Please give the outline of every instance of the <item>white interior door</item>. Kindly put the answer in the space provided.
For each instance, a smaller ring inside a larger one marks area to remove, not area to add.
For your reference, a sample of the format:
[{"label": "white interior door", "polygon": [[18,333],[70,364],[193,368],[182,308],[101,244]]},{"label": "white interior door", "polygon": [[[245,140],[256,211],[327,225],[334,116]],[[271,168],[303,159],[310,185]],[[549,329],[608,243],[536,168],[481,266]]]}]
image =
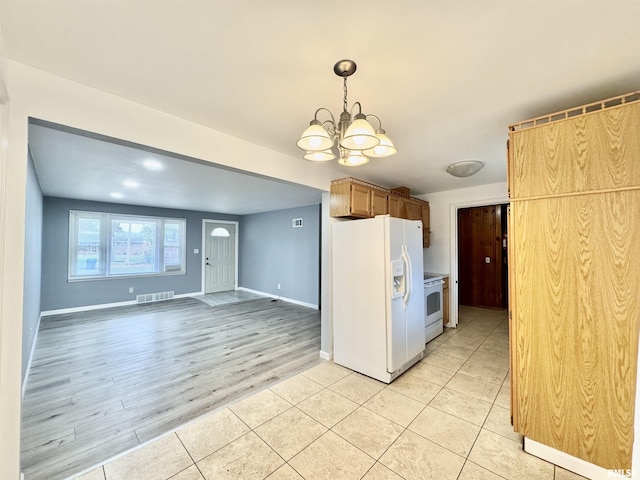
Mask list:
[{"label": "white interior door", "polygon": [[205,229],[205,293],[212,293],[224,291],[234,290],[236,274],[235,270],[236,260],[236,224],[207,222]]}]

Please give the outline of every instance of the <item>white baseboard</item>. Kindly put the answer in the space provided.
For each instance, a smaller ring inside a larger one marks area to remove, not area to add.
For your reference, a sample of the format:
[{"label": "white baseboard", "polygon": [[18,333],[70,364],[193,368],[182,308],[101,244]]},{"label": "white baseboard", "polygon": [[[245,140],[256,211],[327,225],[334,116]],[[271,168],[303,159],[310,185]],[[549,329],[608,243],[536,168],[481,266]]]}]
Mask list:
[{"label": "white baseboard", "polygon": [[22,384],[22,392],[21,397],[23,400],[26,390],[27,383],[29,376],[31,366],[38,336],[40,324],[43,315],[42,312],[39,316],[38,321],[36,327],[34,338],[31,347],[31,349]]},{"label": "white baseboard", "polygon": [[610,480],[613,478],[638,478],[635,472],[619,470],[609,470],[583,460],[556,449],[530,439],[524,436],[524,450],[528,453],[547,461],[592,480]]},{"label": "white baseboard", "polygon": [[[118,302],[105,304],[91,305],[75,307],[46,311],[41,312],[41,316],[48,316],[61,314],[72,313],[109,308],[120,306],[135,305],[138,303],[134,300]],[[201,292],[190,293],[174,295],[173,299],[191,297],[204,294]]]},{"label": "white baseboard", "polygon": [[325,360],[332,360],[333,356],[332,353],[329,353],[321,350],[319,353],[320,358],[324,359]]},{"label": "white baseboard", "polygon": [[239,287],[235,290],[239,290],[266,296],[272,298],[279,299],[286,302],[295,304],[299,305],[318,310],[319,306],[318,305],[287,298],[275,295],[268,293],[255,290],[243,287]]}]

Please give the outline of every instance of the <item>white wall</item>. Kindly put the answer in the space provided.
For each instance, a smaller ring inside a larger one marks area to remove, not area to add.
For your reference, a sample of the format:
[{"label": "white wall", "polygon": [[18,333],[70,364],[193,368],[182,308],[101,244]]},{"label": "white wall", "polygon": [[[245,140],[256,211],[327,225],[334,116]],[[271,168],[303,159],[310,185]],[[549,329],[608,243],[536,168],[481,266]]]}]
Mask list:
[{"label": "white wall", "polygon": [[[0,154],[0,194],[6,195],[7,202],[0,201],[0,433],[0,478],[10,480],[19,479],[20,415],[20,376],[23,306],[25,212],[28,118],[33,117],[236,168],[281,179],[328,191],[330,180],[341,177],[340,172],[276,152],[202,126],[12,61],[5,63],[0,59],[0,116],[3,110],[2,86],[6,83],[11,102],[8,119],[8,130],[0,120],[0,137],[7,132],[8,149],[6,159]],[[329,288],[328,279],[323,277],[322,289]]]},{"label": "white wall", "polygon": [[457,326],[458,307],[457,240],[457,208],[495,204],[508,202],[506,181],[499,183],[440,192],[424,195],[420,197],[430,202],[430,221],[431,235],[430,248],[424,250],[424,268],[426,272],[449,274],[449,286],[450,318],[448,326]]},{"label": "white wall", "polygon": [[486,205],[497,202],[501,203],[507,200],[506,194],[507,190],[506,182],[459,189],[423,195],[419,197],[430,202],[430,221],[431,235],[430,248],[424,250],[424,271],[451,274],[451,244],[452,234],[451,211],[452,205],[460,207]]},{"label": "white wall", "polygon": [[[20,245],[24,236],[24,225],[20,225],[18,230],[23,230],[22,235],[18,234],[18,238],[14,238],[7,228],[16,224],[16,217],[12,213],[12,208],[6,200],[10,194],[15,193],[12,182],[21,175],[11,168],[8,152],[9,140],[9,110],[7,90],[8,76],[6,46],[0,29],[0,433],[0,478],[9,480],[18,479],[19,465],[19,452],[20,406],[21,390],[20,386],[21,362],[21,323],[22,297],[14,297],[17,285],[19,291],[22,287],[22,272],[16,282],[12,276],[16,268],[12,247],[18,246],[18,252],[22,251]],[[20,200],[24,205],[25,190],[24,181]],[[26,172],[26,156],[23,168]]]}]

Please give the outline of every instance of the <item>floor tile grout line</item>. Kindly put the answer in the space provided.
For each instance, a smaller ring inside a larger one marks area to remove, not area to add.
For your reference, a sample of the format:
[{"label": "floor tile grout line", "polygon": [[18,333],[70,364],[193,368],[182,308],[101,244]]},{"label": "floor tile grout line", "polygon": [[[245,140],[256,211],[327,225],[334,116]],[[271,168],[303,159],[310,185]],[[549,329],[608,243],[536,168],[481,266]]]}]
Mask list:
[{"label": "floor tile grout line", "polygon": [[[374,460],[373,464],[364,474],[364,475],[374,467],[376,463],[379,463],[391,471],[400,476],[401,475],[394,471],[392,469],[381,463],[379,461],[384,455],[404,432],[407,431],[408,427],[405,427],[390,419],[378,413],[371,410],[364,405],[366,403],[381,392],[388,388],[390,384],[387,384],[379,391],[366,400],[362,403],[355,402],[358,406],[352,411],[338,421],[331,427],[327,427],[317,420],[307,414],[311,418],[328,429],[321,435],[321,437],[325,435],[329,431],[336,435],[356,449]],[[382,452],[378,458],[373,457],[359,447],[353,444],[352,442],[345,438],[337,432],[333,430],[335,427],[359,409],[359,408],[363,408],[374,414],[379,416],[392,423],[399,426],[404,429],[400,433],[388,447]],[[335,381],[328,385],[324,387],[321,391],[328,390],[348,400],[350,400],[339,393],[334,391],[330,389],[331,386],[337,383],[344,378],[345,378],[358,372],[351,372],[350,374],[346,375],[340,379]],[[298,452],[293,458],[312,445],[316,441],[314,441]],[[427,407],[427,403],[420,411],[414,418],[411,423],[415,420],[420,413]],[[416,400],[412,398],[395,391],[391,390],[395,393],[402,395],[412,400]],[[303,402],[304,400],[292,406],[297,408],[297,405]],[[298,471],[294,469],[294,471],[302,476]],[[311,379],[302,373],[301,373],[306,378]],[[286,463],[288,464],[288,460]],[[291,468],[293,468],[290,464]]]},{"label": "floor tile grout line", "polygon": [[[474,447],[480,434],[485,427],[484,427],[494,405],[498,395],[501,388],[504,383],[505,379],[503,379],[499,389],[495,396],[488,413],[486,415],[482,425],[479,429],[477,433],[473,443],[469,449],[468,453],[464,459],[464,462],[460,471],[457,477],[458,479],[462,473],[467,462],[470,461],[469,458]],[[478,350],[487,340],[500,325],[499,321],[494,328],[488,333],[482,342],[478,345],[474,351],[465,361],[458,369],[454,375],[447,382],[441,389],[440,392],[445,388],[458,373],[461,373],[460,370],[470,359],[473,354],[478,351]],[[448,339],[441,343],[438,348],[447,343]],[[461,418],[454,415],[453,416],[462,420],[467,422],[467,420]],[[451,415],[449,412],[442,412]],[[502,475],[496,474],[497,475],[503,478]],[[438,407],[432,406],[433,409]],[[490,471],[495,474],[495,472],[488,470]],[[487,383],[492,383],[490,382],[484,382]],[[441,411],[443,410],[437,409]],[[431,401],[429,404],[430,405]],[[457,452],[452,452],[455,453]]]},{"label": "floor tile grout line", "polygon": [[177,432],[174,432],[174,433],[185,450],[191,459],[193,463],[187,467],[180,471],[173,474],[172,475],[172,476],[167,478],[166,480],[168,480],[174,476],[175,476],[191,467],[191,466],[195,466],[198,471],[204,480],[206,478],[197,463],[180,437]]}]

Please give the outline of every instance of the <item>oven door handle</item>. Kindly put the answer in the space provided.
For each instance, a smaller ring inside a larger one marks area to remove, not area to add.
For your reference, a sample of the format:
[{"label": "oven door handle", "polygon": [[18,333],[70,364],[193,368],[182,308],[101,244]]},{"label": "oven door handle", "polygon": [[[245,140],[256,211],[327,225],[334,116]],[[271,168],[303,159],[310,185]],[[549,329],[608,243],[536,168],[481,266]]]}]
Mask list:
[{"label": "oven door handle", "polygon": [[403,304],[403,308],[406,312],[407,305],[411,295],[412,285],[412,268],[411,261],[406,249],[406,245],[402,245],[402,258],[405,265],[405,291],[402,299]]}]

